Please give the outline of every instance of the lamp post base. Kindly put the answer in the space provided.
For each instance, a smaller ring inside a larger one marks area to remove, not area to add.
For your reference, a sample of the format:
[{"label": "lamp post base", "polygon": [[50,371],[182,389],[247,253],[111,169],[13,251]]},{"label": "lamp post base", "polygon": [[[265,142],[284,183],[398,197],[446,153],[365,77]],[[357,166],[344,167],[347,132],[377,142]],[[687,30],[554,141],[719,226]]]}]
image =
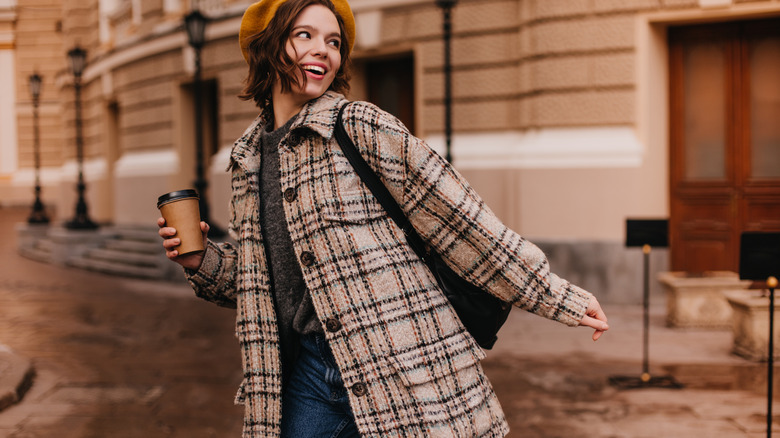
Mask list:
[{"label": "lamp post base", "polygon": [[613,376],[609,378],[609,383],[613,386],[619,389],[630,389],[653,388],[682,389],[684,386],[678,382],[671,376],[652,376],[648,373],[643,373],[639,376]]},{"label": "lamp post base", "polygon": [[76,213],[74,217],[71,221],[65,223],[65,228],[73,230],[93,230],[99,228],[98,224],[92,221],[88,216],[87,211],[86,204],[82,202],[78,202],[76,209]]},{"label": "lamp post base", "polygon": [[40,202],[36,201],[33,206],[32,212],[28,218],[27,222],[30,224],[47,224],[51,221],[46,214],[45,210],[43,206]]},{"label": "lamp post base", "polygon": [[50,223],[50,219],[44,214],[46,213],[39,212],[35,212],[28,218],[27,222],[30,224],[48,224]]},{"label": "lamp post base", "polygon": [[90,230],[97,229],[99,226],[88,217],[88,207],[84,195],[86,188],[81,171],[79,171],[79,179],[77,186],[78,199],[75,208],[75,213],[74,218],[70,221],[65,223],[66,228],[74,230]]},{"label": "lamp post base", "polygon": [[70,221],[65,223],[65,228],[73,230],[91,230],[99,228],[99,225],[95,223],[86,217],[76,217]]}]

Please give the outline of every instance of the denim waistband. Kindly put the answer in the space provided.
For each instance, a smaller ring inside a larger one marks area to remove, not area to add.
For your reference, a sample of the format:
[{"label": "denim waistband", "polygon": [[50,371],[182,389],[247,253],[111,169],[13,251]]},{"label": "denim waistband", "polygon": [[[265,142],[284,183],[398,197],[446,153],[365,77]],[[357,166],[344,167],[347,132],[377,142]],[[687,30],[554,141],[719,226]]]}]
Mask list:
[{"label": "denim waistband", "polygon": [[321,334],[301,335],[302,354],[307,354],[316,358],[321,362],[324,368],[324,379],[326,383],[336,386],[344,386],[334,357],[328,343],[327,339]]}]

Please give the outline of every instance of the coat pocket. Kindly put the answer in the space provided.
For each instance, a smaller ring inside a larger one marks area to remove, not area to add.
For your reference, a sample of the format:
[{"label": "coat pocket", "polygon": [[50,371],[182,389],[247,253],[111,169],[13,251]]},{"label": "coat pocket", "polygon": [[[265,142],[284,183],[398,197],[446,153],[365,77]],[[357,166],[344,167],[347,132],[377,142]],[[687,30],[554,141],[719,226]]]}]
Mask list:
[{"label": "coat pocket", "polygon": [[386,216],[385,211],[368,188],[364,184],[349,162],[339,149],[332,157],[332,163],[327,177],[321,179],[316,188],[318,192],[318,200],[321,204],[323,217],[328,221],[354,225],[361,225]]},{"label": "coat pocket", "polygon": [[[387,216],[383,208],[376,202],[372,199],[368,198],[364,192],[352,192],[344,195],[341,202],[334,204],[327,205],[323,210],[323,217],[326,221],[340,223],[350,225],[363,225]],[[368,196],[374,197],[369,194]]]},{"label": "coat pocket", "polygon": [[[481,411],[494,397],[490,385],[485,376],[479,363],[485,356],[485,352],[466,336],[457,334],[434,344],[390,357],[391,364],[409,395],[404,402],[407,408],[414,411],[423,429],[436,427],[440,429],[448,424],[455,430],[465,427],[471,428],[470,421],[462,421],[476,411]],[[464,431],[454,434],[460,436]]]}]

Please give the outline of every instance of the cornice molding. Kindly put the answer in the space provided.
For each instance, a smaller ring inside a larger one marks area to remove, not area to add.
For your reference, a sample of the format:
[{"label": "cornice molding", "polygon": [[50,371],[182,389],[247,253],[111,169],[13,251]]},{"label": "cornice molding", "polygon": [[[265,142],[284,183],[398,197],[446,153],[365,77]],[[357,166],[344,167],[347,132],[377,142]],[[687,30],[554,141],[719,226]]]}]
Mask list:
[{"label": "cornice molding", "polygon": [[[490,169],[513,168],[540,169],[585,168],[635,168],[642,164],[645,149],[639,140],[634,128],[618,126],[608,127],[550,128],[527,131],[513,131],[455,134],[452,143],[453,162],[457,168],[468,169]],[[444,139],[442,135],[429,136],[426,140],[429,145],[440,153],[444,152]]]}]

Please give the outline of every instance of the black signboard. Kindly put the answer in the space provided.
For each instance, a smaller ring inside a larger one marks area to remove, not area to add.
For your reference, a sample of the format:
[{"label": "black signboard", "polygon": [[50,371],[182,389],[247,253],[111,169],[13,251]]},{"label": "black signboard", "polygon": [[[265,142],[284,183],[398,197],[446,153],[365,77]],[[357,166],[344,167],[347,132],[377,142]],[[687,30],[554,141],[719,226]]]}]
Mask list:
[{"label": "black signboard", "polygon": [[780,279],[780,233],[776,232],[743,232],[741,236],[740,249],[739,272],[740,278],[744,280],[765,281],[768,277],[773,276]]},{"label": "black signboard", "polygon": [[626,219],[626,247],[642,247],[649,244],[652,247],[668,247],[668,219]]}]

